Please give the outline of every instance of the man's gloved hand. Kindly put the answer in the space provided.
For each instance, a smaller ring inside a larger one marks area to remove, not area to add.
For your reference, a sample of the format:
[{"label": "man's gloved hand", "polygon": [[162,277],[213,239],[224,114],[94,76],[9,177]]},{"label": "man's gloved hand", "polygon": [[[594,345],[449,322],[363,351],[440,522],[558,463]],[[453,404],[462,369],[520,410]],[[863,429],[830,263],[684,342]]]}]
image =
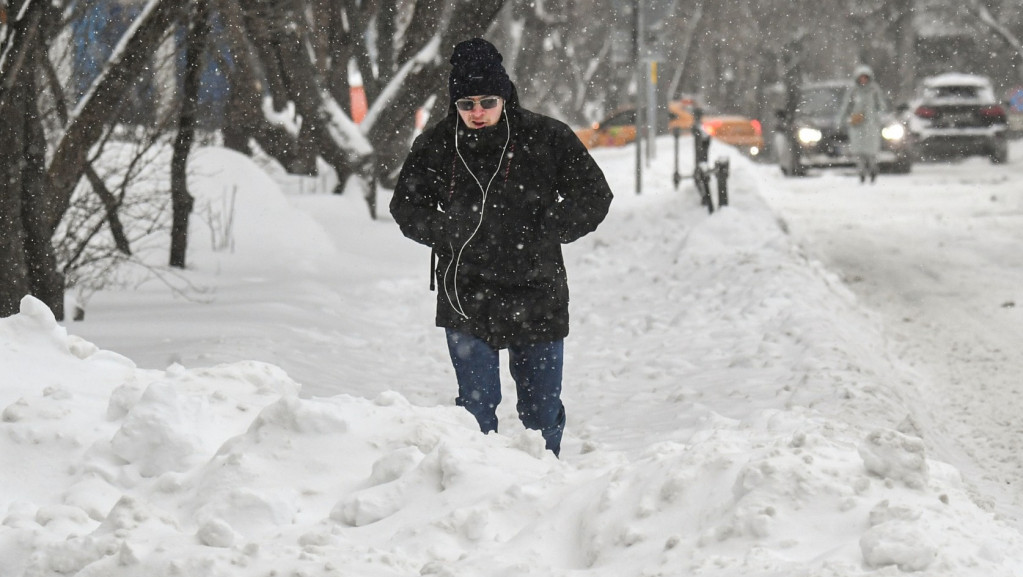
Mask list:
[{"label": "man's gloved hand", "polygon": [[864,122],[864,115],[861,113],[855,113],[850,116],[849,123],[853,126],[857,126]]}]

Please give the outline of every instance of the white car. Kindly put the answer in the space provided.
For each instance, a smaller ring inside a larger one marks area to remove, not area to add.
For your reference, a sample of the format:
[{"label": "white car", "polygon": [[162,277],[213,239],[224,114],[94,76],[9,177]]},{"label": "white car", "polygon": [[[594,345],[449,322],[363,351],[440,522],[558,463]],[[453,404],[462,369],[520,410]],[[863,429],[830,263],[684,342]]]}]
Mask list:
[{"label": "white car", "polygon": [[924,79],[906,110],[906,123],[916,156],[922,159],[958,158],[976,155],[986,156],[994,163],[1004,163],[1008,157],[1007,138],[1007,118],[1005,109],[997,99],[990,80],[980,75],[956,73],[948,73]]}]

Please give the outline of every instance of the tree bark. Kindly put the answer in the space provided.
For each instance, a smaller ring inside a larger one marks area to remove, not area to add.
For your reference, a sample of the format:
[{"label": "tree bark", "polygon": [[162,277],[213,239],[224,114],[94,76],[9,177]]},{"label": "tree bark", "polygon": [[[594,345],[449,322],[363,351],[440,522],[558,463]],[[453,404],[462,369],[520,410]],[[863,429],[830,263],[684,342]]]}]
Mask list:
[{"label": "tree bark", "polygon": [[[34,52],[42,34],[41,25],[45,16],[46,6],[43,2],[34,2],[28,6],[25,14],[9,25],[8,33],[2,40],[0,48],[6,54],[4,67],[0,70],[0,115],[7,116],[6,108],[13,99],[13,90],[18,82],[23,78],[22,74],[26,60]],[[11,8],[12,14],[18,14],[26,0],[13,2]]]},{"label": "tree bark", "polygon": [[[0,234],[0,315],[6,316],[18,312],[20,301],[26,294],[32,294],[44,302],[58,320],[63,320],[63,278],[57,270],[55,253],[51,244],[52,231],[48,225],[55,217],[55,205],[45,180],[46,141],[38,104],[39,87],[36,72],[42,59],[46,58],[45,48],[55,15],[47,3],[33,2],[10,28],[0,47],[9,55],[0,78],[0,153],[3,181],[0,185],[0,220],[4,225]],[[24,4],[19,3],[12,7],[17,14]]]},{"label": "tree bark", "polygon": [[377,13],[377,42],[379,81],[383,84],[390,81],[395,71],[395,50],[393,44],[393,40],[396,30],[397,4],[396,0],[381,0]]},{"label": "tree bark", "polygon": [[183,86],[178,132],[173,148],[171,171],[172,221],[169,263],[172,267],[185,268],[187,256],[189,219],[194,205],[194,198],[189,192],[187,185],[187,162],[194,139],[197,117],[199,92],[204,61],[204,54],[209,33],[209,11],[208,0],[194,0],[193,12],[186,42],[186,64]]},{"label": "tree bark", "polygon": [[[53,232],[50,223],[59,221],[57,200],[47,188],[45,178],[46,168],[45,163],[46,139],[37,97],[33,97],[26,104],[25,128],[24,167],[21,193],[23,205],[22,219],[25,232],[25,256],[28,269],[31,293],[47,305],[59,321],[64,319],[64,276],[58,271],[56,256],[52,243]],[[32,74],[26,74],[25,82],[30,94],[37,95],[41,93],[34,71],[39,68],[38,59],[45,57],[41,49],[34,52],[31,64]]]},{"label": "tree bark", "polygon": [[895,97],[898,102],[909,101],[915,87],[916,51],[916,31],[913,25],[914,10],[912,0],[898,0],[893,6],[896,16],[893,26],[894,41],[896,46],[898,84],[895,90]]},{"label": "tree bark", "polygon": [[317,19],[321,27],[321,32],[325,37],[325,59],[330,62],[331,69],[326,77],[327,87],[330,93],[343,109],[351,112],[350,82],[348,75],[348,63],[353,52],[347,40],[350,34],[350,26],[346,29],[345,22],[344,3],[335,1],[321,0],[317,5]]},{"label": "tree bark", "polygon": [[30,292],[28,268],[25,251],[25,235],[22,219],[22,173],[24,162],[23,156],[25,105],[30,99],[27,95],[26,84],[16,81],[11,89],[3,91],[6,98],[5,112],[0,116],[0,317],[7,317],[19,312],[21,299]]},{"label": "tree bark", "polygon": [[336,171],[340,188],[351,174],[369,169],[363,167],[367,159],[364,153],[348,147],[339,139],[345,136],[339,132],[332,132],[331,125],[334,121],[330,116],[329,108],[336,103],[326,91],[306,48],[307,44],[302,32],[303,27],[288,24],[302,19],[301,6],[293,0],[272,0],[258,4],[240,4],[250,36],[266,39],[267,49],[260,52],[266,76],[279,76],[289,100],[294,103],[297,113],[302,117],[302,130],[309,137],[300,138],[300,142],[313,145],[320,157]]},{"label": "tree bark", "polygon": [[[382,88],[380,80],[374,74],[374,69],[362,32],[370,27],[370,23],[377,11],[377,0],[363,0],[359,3],[349,0],[346,4],[346,12],[352,30],[358,33],[347,35],[352,47],[352,51],[362,77],[363,88],[369,102],[376,100],[380,93]],[[336,71],[341,74],[347,75],[347,66]],[[378,42],[382,44],[387,42],[387,39],[379,38]]]},{"label": "tree bark", "polygon": [[[94,191],[103,203],[110,231],[118,249],[125,255],[131,255],[130,243],[128,239],[118,213],[120,202],[110,190],[91,164],[86,167],[85,175]],[[62,125],[66,126],[68,119],[67,104],[63,94],[63,90],[55,68],[48,58],[44,58],[40,66],[47,82],[49,90],[55,100],[55,112]]]},{"label": "tree bark", "polygon": [[[298,140],[296,136],[267,120],[262,108],[265,87],[274,84],[261,77],[262,64],[247,33],[244,15],[236,0],[216,0],[216,7],[224,22],[224,27],[233,65],[223,67],[229,70],[230,89],[227,110],[228,119],[224,131],[225,146],[246,154],[252,153],[249,144],[251,138],[265,152],[277,160],[289,174],[314,175],[316,168],[315,157],[300,153]],[[280,102],[287,100],[281,85],[278,89]]]}]

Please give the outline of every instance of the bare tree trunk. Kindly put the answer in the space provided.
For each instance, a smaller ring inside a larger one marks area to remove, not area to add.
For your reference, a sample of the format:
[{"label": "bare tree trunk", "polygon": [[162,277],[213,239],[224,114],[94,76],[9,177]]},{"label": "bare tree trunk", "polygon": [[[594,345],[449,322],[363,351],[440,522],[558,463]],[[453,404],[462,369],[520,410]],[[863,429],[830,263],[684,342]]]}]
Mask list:
[{"label": "bare tree trunk", "polygon": [[185,268],[187,255],[189,219],[194,205],[194,197],[189,193],[187,185],[187,161],[192,146],[197,120],[198,100],[207,38],[209,33],[208,8],[208,0],[195,0],[189,30],[186,41],[186,66],[184,78],[178,134],[174,144],[171,165],[172,222],[169,264],[173,267]]},{"label": "bare tree trunk", "polygon": [[[298,139],[284,129],[268,121],[262,109],[261,101],[267,81],[261,78],[262,63],[256,55],[257,51],[246,34],[245,18],[238,4],[233,0],[216,0],[217,9],[224,21],[224,28],[233,63],[232,67],[225,66],[229,71],[230,90],[227,110],[228,120],[224,130],[225,146],[246,154],[250,154],[249,140],[254,140],[262,150],[274,158],[291,174],[313,175],[316,168],[315,158],[300,153]],[[283,86],[279,86],[280,102],[286,101]]]},{"label": "bare tree trunk", "polygon": [[326,52],[332,66],[332,72],[327,77],[327,87],[330,93],[344,110],[351,111],[350,83],[348,75],[348,63],[353,52],[347,40],[350,33],[350,26],[346,29],[345,24],[346,20],[343,3],[325,0],[320,2],[318,15],[320,22],[325,23],[323,32],[326,36]]},{"label": "bare tree trunk", "polygon": [[222,69],[227,70],[229,86],[228,101],[225,109],[226,120],[223,132],[225,147],[247,154],[251,153],[249,142],[256,130],[256,124],[262,116],[259,103],[264,87],[258,76],[259,61],[252,56],[253,48],[245,35],[244,22],[240,10],[235,2],[223,0],[214,0],[214,4],[223,22],[223,28],[231,60],[231,66],[224,65]]},{"label": "bare tree trunk", "polygon": [[898,84],[895,91],[896,101],[904,101],[910,98],[914,89],[916,80],[914,72],[916,68],[916,33],[913,23],[913,0],[899,0],[893,4],[896,16],[893,26],[894,41],[896,45]]},{"label": "bare tree trunk", "polygon": [[[369,102],[376,100],[382,89],[382,84],[374,74],[374,70],[362,31],[368,29],[370,22],[377,10],[377,0],[363,0],[358,3],[348,0],[346,12],[348,17],[351,29],[360,32],[351,34],[348,37],[352,45],[353,53],[362,77],[364,91]],[[347,75],[347,68],[337,71]],[[383,43],[387,39],[378,39]]]},{"label": "bare tree trunk", "polygon": [[34,71],[39,69],[38,60],[46,57],[41,48],[32,53],[31,72],[25,75],[24,81],[29,94],[33,95],[26,104],[24,161],[22,187],[22,220],[25,232],[25,257],[28,269],[31,293],[45,303],[52,311],[56,319],[64,320],[64,277],[57,269],[56,255],[52,243],[53,230],[50,224],[59,220],[57,200],[46,186],[46,169],[45,162],[46,140],[36,95],[41,93]]},{"label": "bare tree trunk", "polygon": [[[268,21],[280,17],[275,6],[283,0],[262,0],[258,1],[240,0],[218,0],[223,13],[231,15],[228,22],[228,27],[233,28],[232,32],[241,31],[250,41],[248,45],[255,56],[254,60],[260,63],[263,69],[263,78],[266,90],[272,98],[274,110],[281,110],[289,99],[288,92],[280,73],[281,63],[276,53],[276,40],[271,34],[271,29],[267,26]],[[248,52],[238,52],[237,57],[244,57]]]},{"label": "bare tree trunk", "polygon": [[[6,37],[0,39],[2,51],[5,56],[0,74],[0,115],[7,116],[6,106],[12,101],[15,94],[11,92],[22,78],[22,72],[25,68],[26,61],[41,41],[42,32],[41,27],[45,14],[46,7],[45,3],[35,2],[28,5],[25,13],[13,22],[9,23]],[[11,14],[18,14],[27,0],[11,2]]]},{"label": "bare tree trunk", "polygon": [[24,131],[25,105],[29,100],[25,83],[15,82],[11,88],[4,91],[5,101],[4,112],[0,117],[0,317],[5,317],[18,313],[21,299],[30,292],[29,277],[25,251],[25,234],[22,222],[22,171],[25,136]]},{"label": "bare tree trunk", "polygon": [[55,253],[50,241],[52,234],[49,224],[55,217],[54,199],[45,185],[46,140],[38,107],[39,88],[36,73],[45,51],[55,14],[46,3],[35,2],[25,6],[20,2],[11,7],[21,17],[10,25],[0,47],[7,56],[0,78],[0,153],[3,181],[0,185],[0,220],[4,225],[0,232],[0,307],[0,315],[7,316],[18,311],[21,298],[30,293],[44,302],[58,319],[63,319],[63,278],[57,270]]},{"label": "bare tree trunk", "polygon": [[[125,255],[131,255],[130,243],[125,232],[118,213],[120,202],[110,190],[91,164],[86,167],[85,175],[94,191],[103,203],[110,231],[118,249]],[[55,112],[62,125],[66,125],[68,121],[68,114],[67,105],[60,82],[52,62],[44,57],[40,67],[46,79],[49,90],[55,102]]]},{"label": "bare tree trunk", "polygon": [[393,44],[393,39],[396,31],[397,5],[396,0],[380,0],[376,18],[377,26],[377,40],[379,78],[382,84],[386,84],[393,76],[395,69],[395,52]]}]

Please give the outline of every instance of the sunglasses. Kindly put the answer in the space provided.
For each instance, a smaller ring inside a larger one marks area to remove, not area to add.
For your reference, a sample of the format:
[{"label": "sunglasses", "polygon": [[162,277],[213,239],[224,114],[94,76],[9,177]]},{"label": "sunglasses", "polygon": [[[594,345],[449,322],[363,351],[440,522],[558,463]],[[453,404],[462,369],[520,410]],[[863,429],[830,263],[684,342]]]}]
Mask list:
[{"label": "sunglasses", "polygon": [[455,100],[455,104],[458,110],[465,111],[472,111],[477,103],[479,104],[482,109],[487,110],[495,108],[500,102],[501,98],[497,96],[489,96],[476,100],[467,98]]}]

